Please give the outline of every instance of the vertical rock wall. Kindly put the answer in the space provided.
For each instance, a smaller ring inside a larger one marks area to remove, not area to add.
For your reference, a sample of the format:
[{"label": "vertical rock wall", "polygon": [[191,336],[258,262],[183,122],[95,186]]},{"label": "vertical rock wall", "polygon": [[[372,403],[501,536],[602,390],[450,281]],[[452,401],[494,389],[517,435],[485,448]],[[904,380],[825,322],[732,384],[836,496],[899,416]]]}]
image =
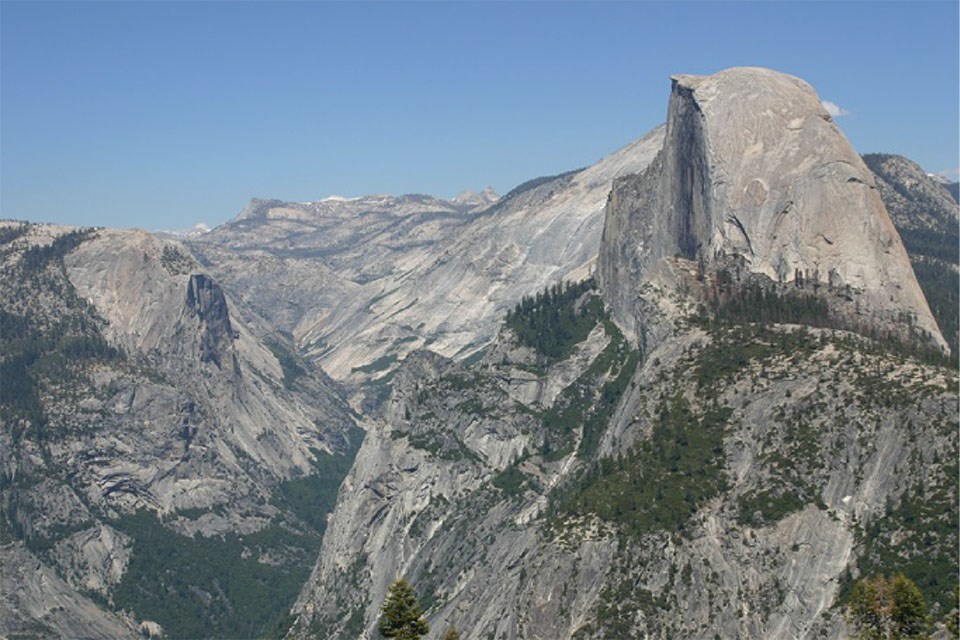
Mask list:
[{"label": "vertical rock wall", "polygon": [[795,77],[760,68],[734,68],[706,77],[675,75],[670,102],[666,136],[661,155],[644,173],[616,181],[608,201],[605,232],[597,268],[602,287],[618,322],[637,337],[639,289],[647,282],[658,282],[661,261],[681,257],[712,269],[722,268],[734,256],[751,273],[767,277],[773,283],[809,283],[827,290],[843,289],[848,295],[831,299],[832,312],[852,326],[921,341],[940,350],[947,348],[912,270],[904,248],[877,191],[872,174],[824,110],[814,89]]}]

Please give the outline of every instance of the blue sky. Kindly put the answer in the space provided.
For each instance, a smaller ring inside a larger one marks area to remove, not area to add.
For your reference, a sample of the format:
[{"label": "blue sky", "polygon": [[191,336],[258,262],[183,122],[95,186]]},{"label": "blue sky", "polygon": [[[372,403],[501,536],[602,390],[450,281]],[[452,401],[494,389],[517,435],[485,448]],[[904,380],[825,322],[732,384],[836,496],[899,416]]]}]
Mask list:
[{"label": "blue sky", "polygon": [[709,73],[736,65],[764,66],[799,75],[848,113],[837,121],[858,150],[901,153],[933,172],[958,170],[959,77],[958,2],[735,2],[508,3],[4,2],[0,9],[0,217],[74,224],[162,229],[186,228],[201,220],[213,226],[235,216],[252,196],[304,201],[327,196],[417,192],[446,196],[490,185],[502,193],[527,179],[588,165],[664,121],[671,73]]}]

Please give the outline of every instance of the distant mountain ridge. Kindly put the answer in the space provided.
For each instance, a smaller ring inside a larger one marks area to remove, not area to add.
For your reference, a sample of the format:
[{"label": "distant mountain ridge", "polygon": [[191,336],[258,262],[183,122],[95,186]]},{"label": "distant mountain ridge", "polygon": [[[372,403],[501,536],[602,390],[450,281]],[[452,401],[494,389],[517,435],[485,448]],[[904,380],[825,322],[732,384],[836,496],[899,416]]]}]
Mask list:
[{"label": "distant mountain ridge", "polygon": [[955,357],[960,353],[960,324],[958,317],[960,282],[957,265],[960,261],[960,206],[943,183],[929,176],[914,162],[901,156],[886,154],[867,154],[863,158],[876,176],[878,190],[894,222],[909,253],[914,271],[940,327]]},{"label": "distant mountain ridge", "polygon": [[255,199],[233,220],[195,237],[0,222],[0,636],[372,638],[386,588],[399,575],[412,582],[435,632],[454,624],[464,638],[850,637],[843,609],[857,577],[904,571],[921,587],[937,625],[949,614],[957,560],[957,369],[931,346],[940,332],[957,355],[957,207],[938,183],[905,157],[854,154],[806,82],[767,70],[739,69],[704,78],[678,75],[672,86],[668,122],[589,167],[526,181],[505,195],[466,192],[451,200],[421,194],[330,197],[305,203]]},{"label": "distant mountain ridge", "polygon": [[396,362],[418,348],[426,347],[451,357],[465,358],[481,350],[492,339],[502,313],[525,293],[565,278],[579,279],[589,274],[599,245],[603,209],[613,178],[644,169],[661,143],[664,129],[658,128],[591,167],[562,175],[527,182],[487,207],[465,210],[430,196],[375,196],[353,200],[304,204],[254,200],[237,218],[190,242],[191,249],[232,288],[245,290],[248,302],[264,316],[294,336],[303,351],[339,381],[358,382],[381,377],[393,370]]},{"label": "distant mountain ridge", "polygon": [[491,187],[486,187],[479,193],[467,190],[461,192],[452,200],[456,203],[476,207],[487,207],[501,198]]},{"label": "distant mountain ridge", "polygon": [[[457,248],[458,239],[497,233],[497,221],[509,228],[515,218],[511,211],[543,206],[530,198],[553,200],[566,206],[578,207],[565,192],[573,179],[587,169],[525,182],[488,207],[481,206],[465,214],[452,203],[428,196],[373,196],[309,204],[254,200],[238,217],[190,244],[205,263],[247,294],[248,301],[295,338],[305,352],[338,379],[356,382],[387,375],[406,354],[423,345],[460,359],[478,351],[491,338],[497,312],[506,310],[502,303],[484,301],[504,295],[507,273],[498,274],[499,266],[522,257],[512,255],[510,233],[531,233],[518,230],[500,234],[503,243],[487,245],[494,288],[476,299],[476,310],[452,315],[443,323],[418,316],[422,308],[429,317],[450,304],[449,298],[468,300],[490,283],[441,275],[438,286],[414,291],[409,284],[429,281],[432,269],[442,273],[458,267],[435,260],[433,247],[448,246],[443,254],[464,256],[476,253],[476,248]],[[663,130],[659,129],[601,162],[591,173],[624,176],[644,169]],[[523,287],[542,287],[561,277],[583,277],[594,269],[587,250],[571,261],[561,250],[555,258],[561,267],[532,267],[542,258],[528,255],[529,267],[542,273]],[[590,232],[577,231],[574,237],[587,239],[589,246],[599,246],[600,200],[581,206],[579,216]],[[894,215],[894,222],[903,233],[912,228],[932,232],[931,221],[917,220],[915,212]],[[889,189],[880,191],[891,210],[902,211]],[[513,301],[526,290],[517,284],[503,301]],[[633,165],[629,159],[631,153],[640,153]],[[243,265],[256,259],[256,269]],[[537,224],[531,217],[519,224]]]}]

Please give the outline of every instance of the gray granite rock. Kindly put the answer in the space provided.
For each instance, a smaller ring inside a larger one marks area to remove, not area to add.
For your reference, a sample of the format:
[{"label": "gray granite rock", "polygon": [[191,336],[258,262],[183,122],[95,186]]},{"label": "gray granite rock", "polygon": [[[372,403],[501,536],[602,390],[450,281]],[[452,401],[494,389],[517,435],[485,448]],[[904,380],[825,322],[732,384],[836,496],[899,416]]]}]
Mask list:
[{"label": "gray granite rock", "polygon": [[673,77],[665,142],[659,158],[644,173],[618,181],[610,195],[604,239],[597,272],[617,320],[638,336],[637,289],[655,277],[658,262],[678,257],[714,268],[734,256],[750,271],[777,283],[803,282],[849,291],[856,301],[837,313],[883,332],[894,332],[906,338],[917,334],[932,347],[947,348],[915,278],[901,240],[884,207],[873,176],[824,109],[815,91],[799,78],[761,68],[734,68],[706,77],[679,75]]}]

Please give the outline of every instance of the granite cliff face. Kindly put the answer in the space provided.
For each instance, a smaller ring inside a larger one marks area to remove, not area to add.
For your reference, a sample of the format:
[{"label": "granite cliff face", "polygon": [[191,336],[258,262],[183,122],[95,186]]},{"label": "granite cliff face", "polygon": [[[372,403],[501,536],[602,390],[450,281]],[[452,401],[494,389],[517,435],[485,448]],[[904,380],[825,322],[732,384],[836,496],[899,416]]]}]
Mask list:
[{"label": "granite cliff face", "polygon": [[[452,201],[417,195],[327,199],[307,204],[255,200],[235,221],[181,243],[138,231],[86,230],[0,223],[0,391],[0,635],[201,637],[371,638],[388,584],[400,575],[414,583],[436,634],[453,623],[465,638],[848,637],[841,609],[855,577],[904,570],[921,585],[937,622],[949,611],[957,561],[957,374],[929,353],[886,340],[890,333],[943,346],[879,196],[892,214],[941,327],[956,326],[956,243],[942,242],[957,216],[916,167],[895,158],[867,159],[867,173],[804,82],[766,70],[738,69],[707,78],[676,77],[666,124],[587,169],[531,181],[503,196],[465,193]],[[378,381],[383,401],[346,405],[347,390],[310,363],[321,363],[347,384]],[[823,309],[861,333],[810,321]],[[599,282],[565,287],[594,273]]]},{"label": "granite cliff face", "polygon": [[643,329],[637,291],[645,282],[657,283],[663,263],[679,258],[711,271],[735,264],[774,283],[798,284],[826,290],[832,313],[845,318],[851,326],[863,324],[943,349],[947,346],[928,307],[901,242],[880,198],[873,175],[827,114],[813,88],[795,77],[760,68],[733,68],[708,77],[674,75],[664,147],[647,172],[619,180],[612,190],[606,213],[605,239],[597,273],[615,317],[637,338]]},{"label": "granite cliff face", "polygon": [[[233,313],[224,292],[181,245],[159,241],[147,233],[103,230],[65,257],[66,273],[78,296],[89,301],[106,323],[104,331],[109,341],[121,345],[130,356],[144,358],[151,366],[193,389],[192,397],[182,402],[196,406],[190,415],[210,421],[208,429],[192,428],[222,456],[235,460],[229,449],[240,448],[263,472],[282,478],[309,471],[313,456],[309,449],[336,450],[339,435],[352,424],[329,381],[320,380],[313,399],[305,403],[307,394],[286,394],[284,371],[276,351],[282,355],[277,337],[259,334],[245,324],[240,313]],[[200,506],[162,500],[158,501],[165,509]],[[318,429],[315,420],[325,421],[329,414],[331,430]],[[150,392],[140,389],[131,389],[133,398]],[[202,444],[191,440],[190,447]]]},{"label": "granite cliff face", "polygon": [[[3,428],[0,437],[0,560],[3,564],[0,634],[111,637],[135,635],[139,619],[177,636],[191,633],[184,627],[166,628],[182,615],[162,604],[165,594],[188,588],[210,601],[200,609],[215,619],[217,607],[235,607],[234,595],[221,597],[188,555],[201,539],[241,534],[291,532],[283,544],[230,550],[224,558],[257,574],[258,563],[269,560],[259,579],[270,580],[271,571],[287,572],[315,551],[317,531],[279,497],[287,484],[316,474],[318,462],[344,454],[356,423],[332,382],[297,359],[279,335],[252,329],[243,313],[182,245],[138,231],[85,230],[3,223],[0,266],[2,270]],[[163,547],[165,557],[147,571],[145,559]],[[235,635],[259,632],[234,626]],[[157,575],[162,584],[146,584]]]},{"label": "granite cliff face", "polygon": [[[467,368],[433,355],[412,356],[400,369],[393,392],[370,431],[343,486],[316,567],[298,603],[294,637],[372,638],[387,586],[399,575],[416,584],[434,630],[456,625],[464,638],[770,637],[849,637],[840,605],[852,577],[916,566],[920,576],[938,576],[925,588],[931,601],[955,565],[955,526],[924,540],[923,530],[953,513],[956,490],[952,463],[957,447],[955,372],[872,350],[868,341],[850,334],[785,326],[742,328],[709,325],[663,339],[639,365],[624,339],[600,323],[563,360],[550,362],[505,329],[484,362]],[[519,392],[570,380],[570,370],[576,377],[556,396]],[[917,504],[918,491],[926,491],[924,524],[903,519]],[[944,614],[950,602],[934,605]]]},{"label": "granite cliff face", "polygon": [[915,163],[901,156],[885,154],[868,154],[863,158],[876,176],[878,189],[909,253],[914,271],[940,328],[954,355],[960,353],[960,321],[958,317],[960,282],[958,267],[960,260],[960,206],[943,183],[929,176]]},{"label": "granite cliff face", "polygon": [[256,201],[236,219],[189,244],[207,267],[265,318],[291,333],[304,353],[337,380],[359,382],[387,375],[406,354],[425,347],[445,356],[463,359],[477,352],[492,340],[502,315],[522,296],[564,279],[582,279],[593,270],[603,223],[602,213],[613,179],[643,170],[662,145],[663,129],[658,128],[586,169],[524,183],[491,205],[471,206],[423,196],[375,196],[351,200],[335,199],[306,204]]},{"label": "granite cliff face", "polygon": [[[708,78],[676,77],[662,150],[643,172],[613,181],[599,253],[599,294],[610,315],[591,316],[596,293],[570,298],[556,290],[516,308],[481,361],[468,367],[427,353],[406,359],[340,493],[317,565],[296,606],[295,637],[371,638],[388,584],[400,575],[417,585],[434,630],[456,625],[464,638],[850,637],[842,612],[845,595],[855,577],[903,569],[918,579],[941,617],[953,605],[936,585],[956,568],[956,526],[928,533],[955,514],[956,371],[903,356],[886,343],[841,330],[798,326],[794,320],[761,320],[768,307],[806,319],[823,304],[863,332],[892,333],[941,348],[944,344],[869,171],[845,142],[806,83],[767,70],[739,69]],[[712,291],[730,298],[749,286],[767,295],[732,317],[700,311]],[[919,499],[927,510],[924,522],[910,520]],[[570,329],[592,317],[589,332]],[[554,342],[537,340],[552,327]]]}]

